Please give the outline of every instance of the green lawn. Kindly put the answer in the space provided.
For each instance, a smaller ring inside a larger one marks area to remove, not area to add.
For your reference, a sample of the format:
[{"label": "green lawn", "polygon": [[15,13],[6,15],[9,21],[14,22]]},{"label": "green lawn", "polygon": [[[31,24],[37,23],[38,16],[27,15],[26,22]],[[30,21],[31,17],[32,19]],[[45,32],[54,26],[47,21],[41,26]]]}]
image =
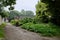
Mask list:
[{"label": "green lawn", "polygon": [[53,24],[47,23],[49,24],[40,23],[42,24],[37,24],[29,23],[25,23],[27,24],[23,24],[21,27],[21,28],[31,31],[41,34],[44,36],[60,36],[60,28],[57,26]]}]

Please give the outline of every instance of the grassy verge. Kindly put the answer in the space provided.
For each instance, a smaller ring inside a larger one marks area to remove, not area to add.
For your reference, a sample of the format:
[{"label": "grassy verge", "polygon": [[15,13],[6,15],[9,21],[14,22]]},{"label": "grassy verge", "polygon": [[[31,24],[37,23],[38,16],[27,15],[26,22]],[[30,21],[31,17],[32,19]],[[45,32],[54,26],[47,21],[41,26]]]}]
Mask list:
[{"label": "grassy verge", "polygon": [[42,24],[44,23],[40,24],[36,24],[30,23],[25,23],[27,24],[23,24],[21,27],[21,28],[31,31],[42,34],[44,36],[60,36],[60,28],[58,26],[51,24]]},{"label": "grassy verge", "polygon": [[4,27],[7,25],[4,23],[0,25],[0,38],[3,38],[4,36]]}]

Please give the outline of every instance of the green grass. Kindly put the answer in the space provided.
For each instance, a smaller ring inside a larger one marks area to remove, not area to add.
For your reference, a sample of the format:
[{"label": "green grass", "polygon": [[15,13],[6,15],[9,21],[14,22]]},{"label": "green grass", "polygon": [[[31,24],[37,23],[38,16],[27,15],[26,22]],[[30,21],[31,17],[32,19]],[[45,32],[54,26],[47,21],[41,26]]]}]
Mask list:
[{"label": "green grass", "polygon": [[0,29],[0,38],[3,37],[4,37],[4,30]]},{"label": "green grass", "polygon": [[7,25],[4,23],[0,25],[0,38],[3,38],[4,36],[4,27]]},{"label": "green grass", "polygon": [[29,23],[25,23],[27,24],[23,24],[21,27],[21,28],[34,32],[42,34],[44,36],[60,36],[60,28],[57,26],[49,23],[47,24],[41,23],[43,24],[37,24]]}]

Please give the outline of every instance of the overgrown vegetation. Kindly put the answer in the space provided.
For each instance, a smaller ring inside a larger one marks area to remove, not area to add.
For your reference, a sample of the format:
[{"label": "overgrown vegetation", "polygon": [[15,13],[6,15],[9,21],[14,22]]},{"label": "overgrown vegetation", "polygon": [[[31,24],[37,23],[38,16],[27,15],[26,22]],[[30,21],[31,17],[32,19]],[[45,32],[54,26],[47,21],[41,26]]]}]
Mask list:
[{"label": "overgrown vegetation", "polygon": [[20,20],[15,19],[17,20],[11,20],[11,22],[10,23],[17,26],[20,26],[26,23],[33,22],[33,19],[29,18],[25,18]]},{"label": "overgrown vegetation", "polygon": [[[10,22],[14,25],[16,25],[16,24],[19,25],[21,28],[34,32],[38,33],[44,36],[60,36],[60,30],[59,26],[55,25],[52,23],[46,23],[38,22],[38,20],[35,21],[35,19],[27,18],[26,18],[22,20],[13,20]],[[18,24],[17,24],[17,23],[18,21]]]},{"label": "overgrown vegetation", "polygon": [[4,28],[6,25],[6,23],[2,23],[0,26],[0,38],[3,38],[5,34],[4,33]]},{"label": "overgrown vegetation", "polygon": [[21,27],[24,29],[34,32],[42,34],[44,36],[60,36],[60,31],[59,27],[50,23],[48,24],[43,23],[39,24],[27,23],[25,25],[24,23]]},{"label": "overgrown vegetation", "polygon": [[[60,25],[60,4],[59,6],[60,0],[39,0],[37,5],[36,6],[36,15],[38,19],[39,17],[39,19],[44,21],[41,21],[45,23],[46,21],[50,22],[49,21],[55,24],[56,25]],[[49,20],[46,19],[51,19]],[[52,17],[49,17],[50,16]]]},{"label": "overgrown vegetation", "polygon": [[11,20],[10,24],[11,22],[11,24],[16,26],[20,26],[20,24],[19,20]]}]

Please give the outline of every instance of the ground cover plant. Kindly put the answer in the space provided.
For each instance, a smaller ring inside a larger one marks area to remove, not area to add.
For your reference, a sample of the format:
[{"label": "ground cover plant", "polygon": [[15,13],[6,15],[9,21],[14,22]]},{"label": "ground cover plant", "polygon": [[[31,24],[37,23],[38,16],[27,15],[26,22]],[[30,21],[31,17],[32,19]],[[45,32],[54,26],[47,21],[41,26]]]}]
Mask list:
[{"label": "ground cover plant", "polygon": [[21,28],[31,31],[42,34],[44,36],[60,36],[60,31],[59,27],[53,24],[49,24],[51,23],[47,24],[43,23],[39,24],[27,23],[25,25],[24,23],[21,27]]},{"label": "ground cover plant", "polygon": [[3,38],[4,36],[4,27],[7,25],[4,23],[3,22],[0,26],[0,38]]}]

